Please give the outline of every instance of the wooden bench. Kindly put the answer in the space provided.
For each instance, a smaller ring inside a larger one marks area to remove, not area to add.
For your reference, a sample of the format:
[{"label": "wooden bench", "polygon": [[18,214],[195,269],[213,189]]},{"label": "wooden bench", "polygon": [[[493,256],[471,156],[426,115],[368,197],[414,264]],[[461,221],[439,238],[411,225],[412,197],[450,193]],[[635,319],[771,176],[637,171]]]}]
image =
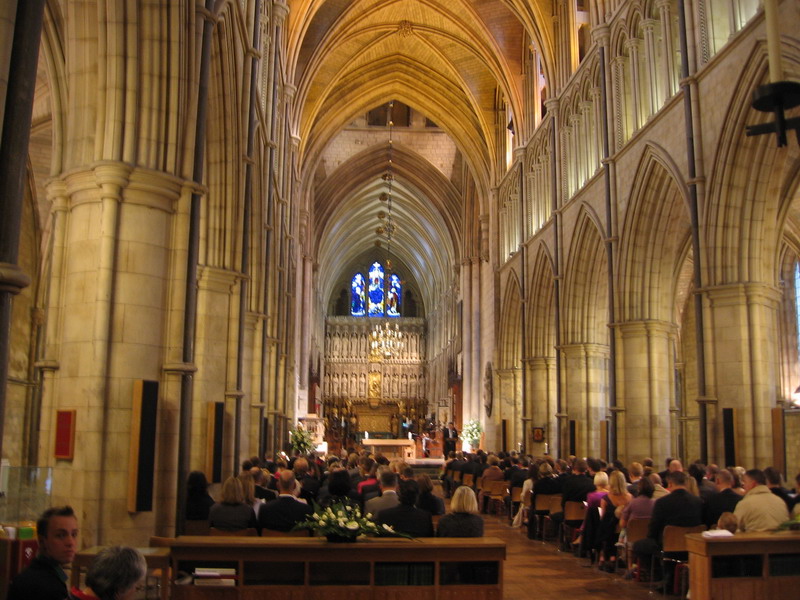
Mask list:
[{"label": "wooden bench", "polygon": [[191,580],[172,581],[172,600],[204,600],[208,599],[241,600],[246,598],[267,597],[271,600],[290,600],[298,598],[376,600],[408,595],[416,600],[435,600],[439,598],[459,598],[503,600],[503,566],[506,554],[505,542],[496,538],[423,538],[412,540],[397,538],[365,538],[352,543],[331,543],[322,538],[227,538],[199,536],[180,536],[172,545],[173,573],[193,573],[196,568],[225,568],[235,572],[226,583],[233,585],[197,585]]},{"label": "wooden bench", "polygon": [[689,555],[689,579],[692,600],[711,600],[715,598],[735,600],[771,598],[793,598],[800,587],[800,531],[740,533],[729,537],[705,537],[701,534],[686,534],[686,544]]}]

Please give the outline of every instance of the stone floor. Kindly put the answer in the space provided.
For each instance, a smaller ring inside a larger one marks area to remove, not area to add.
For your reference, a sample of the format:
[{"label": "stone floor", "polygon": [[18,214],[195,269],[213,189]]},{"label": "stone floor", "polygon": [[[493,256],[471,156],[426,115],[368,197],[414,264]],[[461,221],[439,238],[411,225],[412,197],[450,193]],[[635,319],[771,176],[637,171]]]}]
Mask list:
[{"label": "stone floor", "polygon": [[603,600],[640,600],[658,598],[662,596],[649,594],[647,584],[624,580],[622,575],[607,574],[590,565],[589,560],[576,558],[572,554],[559,552],[553,542],[530,541],[527,537],[524,529],[510,527],[505,516],[484,515],[485,535],[503,539],[507,545],[507,558],[505,563],[504,600],[571,600],[580,599]]}]

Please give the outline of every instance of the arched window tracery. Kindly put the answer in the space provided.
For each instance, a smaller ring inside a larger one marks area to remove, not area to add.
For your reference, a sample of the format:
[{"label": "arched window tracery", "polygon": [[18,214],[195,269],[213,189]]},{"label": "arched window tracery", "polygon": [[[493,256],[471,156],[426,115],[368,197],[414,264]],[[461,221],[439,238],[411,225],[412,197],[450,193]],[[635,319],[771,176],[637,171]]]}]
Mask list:
[{"label": "arched window tracery", "polygon": [[351,280],[351,298],[350,315],[354,317],[400,317],[403,291],[403,283],[398,273],[390,273],[387,278],[383,264],[377,261],[371,264],[366,279],[362,272],[355,273]]}]

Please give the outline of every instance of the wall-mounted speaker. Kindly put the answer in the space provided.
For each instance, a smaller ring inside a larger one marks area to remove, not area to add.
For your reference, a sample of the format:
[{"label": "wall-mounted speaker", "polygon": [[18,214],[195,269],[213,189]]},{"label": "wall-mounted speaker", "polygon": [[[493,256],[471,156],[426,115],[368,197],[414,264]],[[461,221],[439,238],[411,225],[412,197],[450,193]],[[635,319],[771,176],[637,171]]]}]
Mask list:
[{"label": "wall-mounted speaker", "polygon": [[735,421],[736,411],[732,408],[723,408],[722,411],[724,452],[725,464],[726,467],[737,465],[736,452],[736,419]]},{"label": "wall-mounted speaker", "polygon": [[133,390],[129,466],[128,497],[127,511],[132,512],[144,512],[153,510],[154,468],[156,446],[156,439],[158,396],[159,385],[157,381],[135,380]]},{"label": "wall-mounted speaker", "polygon": [[214,483],[220,483],[222,479],[223,430],[224,420],[224,402],[209,402],[207,406],[207,421],[206,472],[209,482]]},{"label": "wall-mounted speaker", "polygon": [[568,438],[569,454],[572,455],[576,455],[577,437],[576,420],[569,420]]}]

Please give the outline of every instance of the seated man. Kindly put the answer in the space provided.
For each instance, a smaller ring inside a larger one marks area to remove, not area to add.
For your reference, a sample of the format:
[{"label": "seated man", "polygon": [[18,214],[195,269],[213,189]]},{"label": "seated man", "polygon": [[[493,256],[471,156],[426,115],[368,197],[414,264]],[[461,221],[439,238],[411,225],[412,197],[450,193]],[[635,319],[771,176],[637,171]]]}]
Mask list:
[{"label": "seated man", "polygon": [[37,531],[39,546],[39,553],[33,560],[29,566],[14,578],[9,588],[7,600],[64,600],[68,597],[67,580],[63,567],[71,563],[77,550],[78,523],[73,509],[69,506],[51,508],[45,511],[37,522]]},{"label": "seated man", "polygon": [[[640,558],[640,565],[650,564],[651,556],[661,551],[664,528],[668,525],[683,527],[691,527],[703,524],[703,501],[689,492],[686,485],[688,476],[682,471],[674,470],[667,473],[668,488],[669,493],[654,503],[647,537],[635,542],[633,548],[634,553]],[[668,572],[664,585],[665,589],[670,589],[670,575]]]},{"label": "seated man", "polygon": [[377,518],[377,523],[391,525],[396,531],[416,537],[433,537],[433,526],[431,512],[414,507],[420,490],[418,484],[415,480],[403,480],[400,484],[400,504],[393,508],[388,508],[381,511]]},{"label": "seated man", "polygon": [[376,518],[381,511],[399,505],[400,501],[397,494],[398,482],[397,474],[387,468],[379,474],[379,483],[381,492],[381,496],[375,497],[368,500],[365,503],[364,509],[366,513],[370,513]]},{"label": "seated man", "polygon": [[[551,513],[550,517],[552,522],[557,526],[564,522],[564,514],[563,510],[568,501],[577,502],[585,502],[589,493],[595,491],[595,487],[593,482],[593,478],[586,474],[589,468],[586,459],[577,459],[572,469],[572,473],[563,478],[561,484],[562,502],[561,500],[562,512],[555,513]],[[567,521],[566,524],[571,527],[575,528],[579,527],[582,521]]]},{"label": "seated man", "polygon": [[746,472],[743,478],[743,486],[746,491],[745,495],[735,507],[734,514],[737,518],[739,531],[765,531],[774,529],[783,522],[789,520],[789,512],[785,502],[781,497],[773,494],[767,486],[764,472],[758,469],[751,469]]},{"label": "seated man", "polygon": [[727,468],[717,472],[715,485],[718,491],[716,495],[710,497],[705,505],[705,522],[708,528],[715,526],[723,513],[733,513],[737,504],[741,501],[742,497],[733,490],[734,478],[731,472]]},{"label": "seated man", "polygon": [[293,471],[286,470],[281,472],[278,482],[279,495],[277,499],[268,502],[261,507],[258,516],[258,524],[261,529],[280,531],[291,531],[296,523],[306,520],[304,519],[313,512],[311,506],[297,499],[295,495],[296,481]]}]

